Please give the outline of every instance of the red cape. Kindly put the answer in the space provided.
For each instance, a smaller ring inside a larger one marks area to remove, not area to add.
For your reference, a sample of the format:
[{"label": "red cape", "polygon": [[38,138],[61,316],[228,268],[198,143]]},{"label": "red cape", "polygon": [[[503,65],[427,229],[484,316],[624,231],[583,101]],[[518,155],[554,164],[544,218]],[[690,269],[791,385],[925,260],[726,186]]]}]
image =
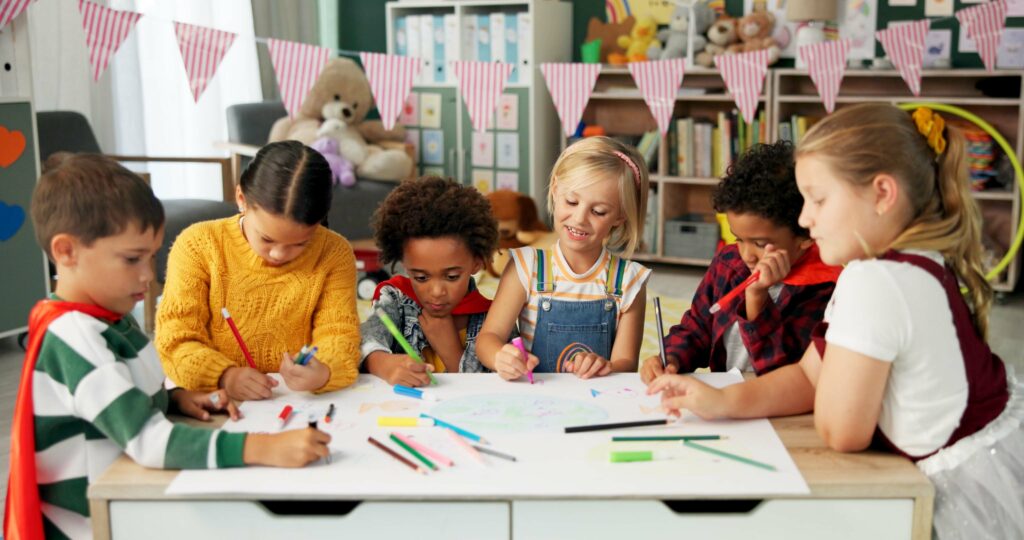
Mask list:
[{"label": "red cape", "polygon": [[[491,301],[482,295],[476,288],[467,293],[456,307],[452,310],[452,315],[468,315],[486,313],[491,305]],[[395,287],[408,297],[412,299],[422,308],[422,305],[415,293],[409,278],[405,276],[395,276],[390,279],[378,284],[373,296],[374,301],[379,299],[381,289],[387,285]]]},{"label": "red cape", "polygon": [[818,245],[814,244],[802,256],[791,269],[788,275],[783,280],[784,284],[804,286],[830,282],[835,282],[842,271],[841,267],[827,265],[821,261]]},{"label": "red cape", "polygon": [[29,338],[12,424],[9,477],[4,520],[3,538],[9,540],[44,540],[43,524],[37,479],[35,456],[33,394],[33,374],[38,355],[49,325],[60,316],[71,311],[79,311],[96,318],[115,322],[123,316],[98,306],[51,300],[44,300],[37,303],[30,313],[28,334]]}]

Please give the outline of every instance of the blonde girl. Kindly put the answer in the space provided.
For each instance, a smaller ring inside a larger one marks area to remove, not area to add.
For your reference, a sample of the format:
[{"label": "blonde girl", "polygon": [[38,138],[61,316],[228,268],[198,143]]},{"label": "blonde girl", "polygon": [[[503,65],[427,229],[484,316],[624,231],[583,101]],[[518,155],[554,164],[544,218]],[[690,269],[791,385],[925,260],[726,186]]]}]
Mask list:
[{"label": "blonde girl", "polygon": [[920,108],[911,114],[888,104],[863,104],[838,111],[815,126],[797,148],[796,180],[805,201],[799,224],[809,229],[826,264],[846,264],[813,345],[799,363],[744,384],[717,391],[678,376],[663,376],[649,390],[663,391],[663,403],[670,411],[688,408],[705,417],[755,417],[794,414],[813,410],[817,431],[830,447],[843,452],[860,451],[873,444],[911,458],[936,486],[934,533],[939,538],[1024,538],[1024,389],[985,342],[992,293],[981,268],[980,212],[969,191],[963,136],[934,112]]},{"label": "blonde girl", "polygon": [[[607,137],[591,137],[574,144],[564,151],[554,166],[549,183],[548,206],[558,240],[550,249],[519,248],[511,251],[512,258],[504,270],[494,301],[476,343],[480,361],[508,381],[530,372],[568,372],[583,378],[605,375],[613,371],[635,371],[643,329],[646,298],[645,285],[651,271],[628,259],[640,242],[647,203],[648,173],[636,150]],[[527,354],[506,342],[517,323]]]}]

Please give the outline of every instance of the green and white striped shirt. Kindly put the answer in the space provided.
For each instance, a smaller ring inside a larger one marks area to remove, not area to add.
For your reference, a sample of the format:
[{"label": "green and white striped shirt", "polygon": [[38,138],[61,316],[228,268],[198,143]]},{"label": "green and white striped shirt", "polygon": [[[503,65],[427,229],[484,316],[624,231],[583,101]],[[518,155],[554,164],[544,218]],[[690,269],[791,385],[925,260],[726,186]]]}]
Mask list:
[{"label": "green and white striped shirt", "polygon": [[40,350],[33,376],[33,394],[36,466],[46,538],[92,538],[87,495],[87,485],[98,478],[123,451],[141,465],[153,468],[209,468],[241,466],[245,435],[172,423],[166,417],[170,398],[164,386],[165,375],[154,348],[130,314],[112,325],[80,312],[69,312],[54,320],[49,327]]}]

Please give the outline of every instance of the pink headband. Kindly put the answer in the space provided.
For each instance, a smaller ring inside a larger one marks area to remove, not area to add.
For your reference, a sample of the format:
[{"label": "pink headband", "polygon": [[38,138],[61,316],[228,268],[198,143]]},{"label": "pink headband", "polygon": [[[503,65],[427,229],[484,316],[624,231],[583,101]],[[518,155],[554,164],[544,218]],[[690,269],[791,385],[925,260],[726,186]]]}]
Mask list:
[{"label": "pink headband", "polygon": [[625,162],[629,166],[633,173],[634,182],[638,191],[640,188],[640,172],[638,167],[625,153],[618,151],[613,151],[614,154]]}]

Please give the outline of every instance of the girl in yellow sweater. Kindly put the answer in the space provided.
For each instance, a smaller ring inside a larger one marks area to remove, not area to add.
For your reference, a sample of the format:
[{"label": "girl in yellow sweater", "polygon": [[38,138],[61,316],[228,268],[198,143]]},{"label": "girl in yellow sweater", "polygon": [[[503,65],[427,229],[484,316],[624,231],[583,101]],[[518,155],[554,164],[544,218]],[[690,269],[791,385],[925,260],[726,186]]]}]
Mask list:
[{"label": "girl in yellow sweater", "polygon": [[[252,400],[269,398],[277,382],[265,373],[278,371],[289,388],[300,391],[331,391],[350,385],[357,376],[360,340],[355,291],[356,268],[352,248],[343,237],[321,225],[330,208],[332,192],[331,171],[321,154],[293,140],[265,145],[242,175],[236,193],[240,216],[194,224],[179,234],[170,252],[163,299],[159,307],[155,343],[168,376],[180,386],[194,391],[224,388],[232,399]],[[250,368],[222,313],[227,308],[251,352],[256,369]],[[307,344],[316,344],[319,353],[301,366],[293,361],[292,354]]]}]

